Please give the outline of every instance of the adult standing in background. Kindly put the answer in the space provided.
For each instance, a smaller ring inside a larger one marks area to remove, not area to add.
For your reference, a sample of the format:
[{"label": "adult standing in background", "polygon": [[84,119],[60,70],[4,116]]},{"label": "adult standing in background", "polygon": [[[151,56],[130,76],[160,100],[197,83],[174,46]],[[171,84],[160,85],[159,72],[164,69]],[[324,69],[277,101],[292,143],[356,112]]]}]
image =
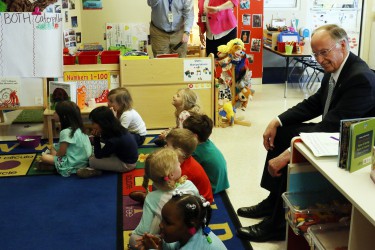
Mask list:
[{"label": "adult standing in background", "polygon": [[148,5],[151,7],[151,12],[150,35],[152,50],[155,58],[158,55],[163,54],[178,53],[180,57],[186,57],[187,48],[187,44],[194,20],[194,15],[193,0],[147,0]]},{"label": "adult standing in background", "polygon": [[[231,40],[237,37],[237,21],[233,11],[233,7],[238,5],[239,1],[237,0],[198,0],[198,6],[199,10],[197,23],[200,28],[200,40],[203,46],[206,46],[206,55],[213,53],[216,58],[218,54],[217,48],[218,46],[227,44]],[[203,35],[206,33],[206,36]]]},{"label": "adult standing in background", "polygon": [[[292,138],[302,132],[339,132],[340,120],[375,116],[375,75],[364,61],[349,51],[349,45],[347,33],[337,25],[330,24],[316,28],[311,37],[311,47],[315,58],[325,71],[319,90],[313,95],[271,120],[263,135],[263,145],[268,152],[266,159],[261,183],[261,187],[270,191],[270,195],[257,205],[239,208],[237,212],[239,216],[253,218],[266,217],[260,223],[247,227],[237,228],[237,234],[241,237],[253,241],[260,241],[281,240],[285,239],[285,218],[281,194],[286,191],[287,175],[287,165],[290,160],[290,143]],[[306,123],[310,120],[318,117],[322,114],[322,121],[315,123]]]}]

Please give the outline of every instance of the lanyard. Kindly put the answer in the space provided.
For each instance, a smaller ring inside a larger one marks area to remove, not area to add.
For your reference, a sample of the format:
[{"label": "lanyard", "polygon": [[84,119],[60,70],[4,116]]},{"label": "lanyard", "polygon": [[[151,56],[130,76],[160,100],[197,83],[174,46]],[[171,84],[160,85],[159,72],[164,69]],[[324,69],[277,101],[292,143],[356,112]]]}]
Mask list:
[{"label": "lanyard", "polygon": [[172,12],[172,8],[171,8],[173,0],[168,0],[169,2],[169,11]]}]

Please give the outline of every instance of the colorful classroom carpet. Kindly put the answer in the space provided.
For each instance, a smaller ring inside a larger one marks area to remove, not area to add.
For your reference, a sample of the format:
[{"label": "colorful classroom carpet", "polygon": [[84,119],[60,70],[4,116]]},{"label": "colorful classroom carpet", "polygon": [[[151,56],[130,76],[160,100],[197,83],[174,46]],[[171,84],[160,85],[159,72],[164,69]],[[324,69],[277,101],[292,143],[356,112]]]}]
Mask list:
[{"label": "colorful classroom carpet", "polygon": [[[20,147],[17,141],[8,141],[0,142],[0,177],[10,177],[25,176],[18,178],[0,178],[0,189],[5,191],[0,192],[0,221],[1,249],[127,249],[128,235],[138,224],[142,215],[142,206],[128,197],[130,191],[141,190],[144,168],[144,162],[147,156],[156,149],[154,142],[156,135],[149,135],[139,150],[139,158],[135,170],[125,174],[105,173],[100,177],[83,180],[74,175],[68,178],[61,177],[53,172],[35,170],[35,165],[42,152],[47,149],[47,140],[42,140],[37,148],[26,148]],[[226,193],[224,192],[214,195],[213,211],[210,228],[221,238],[228,249],[252,249],[248,241],[243,241],[235,236],[235,231],[240,223]]]},{"label": "colorful classroom carpet", "polygon": [[[214,203],[210,205],[213,207],[212,219],[211,217],[210,227],[213,231],[224,243],[228,249],[233,249],[237,250],[244,249],[252,249],[250,242],[242,240],[235,235],[236,228],[240,227],[241,225],[235,212],[225,191],[218,194],[214,195]],[[127,249],[127,245],[129,241],[129,234],[138,224],[142,216],[142,205],[129,197],[129,194],[134,191],[140,191],[144,190],[142,186],[144,170],[140,165],[133,171],[122,174],[122,182],[119,184],[122,185],[122,192],[120,200],[122,201],[122,212],[119,216],[121,220],[123,235],[124,249]],[[145,157],[156,148],[147,148],[148,151],[144,151]]]},{"label": "colorful classroom carpet", "polygon": [[[0,142],[0,177],[20,176],[29,175],[39,175],[52,174],[53,171],[36,171],[36,165],[40,158],[42,153],[48,148],[48,139],[42,139],[40,144],[36,148],[25,147],[21,147],[17,141],[4,141]],[[143,152],[149,151],[148,148],[155,147],[154,141],[158,135],[152,134],[145,137],[145,141],[140,150],[140,159],[138,168],[143,168],[144,155]]]}]

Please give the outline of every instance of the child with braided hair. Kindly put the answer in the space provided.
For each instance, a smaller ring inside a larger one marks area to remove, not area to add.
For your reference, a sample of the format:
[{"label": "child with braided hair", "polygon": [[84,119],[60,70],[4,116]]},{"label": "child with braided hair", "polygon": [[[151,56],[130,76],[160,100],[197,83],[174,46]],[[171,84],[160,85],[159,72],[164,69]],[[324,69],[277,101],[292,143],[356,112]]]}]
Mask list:
[{"label": "child with braided hair", "polygon": [[140,222],[136,228],[132,233],[130,237],[129,244],[129,249],[138,249],[136,246],[136,240],[142,237],[143,234],[147,232],[153,234],[159,234],[159,224],[161,221],[161,211],[164,204],[168,202],[172,196],[174,190],[178,189],[179,190],[194,195],[199,196],[198,190],[192,182],[188,180],[186,176],[181,176],[181,170],[177,151],[170,148],[163,148],[153,152],[146,158],[145,165],[145,172],[144,176],[143,187],[148,191],[149,178],[153,181],[153,186],[157,189],[147,193],[144,203],[142,217]]},{"label": "child with braided hair", "polygon": [[151,234],[144,234],[142,238],[138,240],[138,246],[144,249],[193,249],[218,250],[227,249],[223,243],[211,230],[208,226],[211,216],[211,208],[210,203],[206,201],[203,197],[198,197],[193,195],[185,194],[179,191],[176,191],[171,199],[166,203],[162,209],[162,220],[159,226],[160,228],[160,233],[159,237]]}]

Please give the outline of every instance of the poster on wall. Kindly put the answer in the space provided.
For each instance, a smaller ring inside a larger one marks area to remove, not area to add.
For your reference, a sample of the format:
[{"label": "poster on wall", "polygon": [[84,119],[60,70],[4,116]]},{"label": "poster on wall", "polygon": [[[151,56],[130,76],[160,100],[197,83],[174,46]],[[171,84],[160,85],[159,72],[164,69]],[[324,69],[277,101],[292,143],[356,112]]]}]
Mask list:
[{"label": "poster on wall", "polygon": [[58,13],[46,13],[44,12],[39,15],[34,15],[30,12],[2,12],[0,16],[0,76],[44,77],[57,77],[62,76],[62,40],[62,15]]},{"label": "poster on wall", "polygon": [[83,11],[84,10],[89,10],[102,9],[102,0],[82,0]]},{"label": "poster on wall", "polygon": [[131,49],[140,50],[140,47],[144,46],[145,42],[147,44],[149,28],[149,24],[143,23],[131,23],[127,24],[121,23],[106,23],[106,32],[107,50],[111,46],[124,46]]},{"label": "poster on wall", "polygon": [[20,79],[18,78],[10,78],[0,77],[0,108],[12,108],[19,107],[20,105],[19,91]]},{"label": "poster on wall", "polygon": [[212,75],[211,68],[211,59],[185,59],[184,62],[184,81],[211,81]]},{"label": "poster on wall", "polygon": [[110,87],[110,79],[111,79],[109,71],[93,71],[91,72],[64,72],[64,81],[69,82],[77,82],[77,89],[81,89],[83,86],[86,91],[85,103],[87,104],[91,98],[95,98],[97,103],[102,102],[106,99],[107,94]]}]

